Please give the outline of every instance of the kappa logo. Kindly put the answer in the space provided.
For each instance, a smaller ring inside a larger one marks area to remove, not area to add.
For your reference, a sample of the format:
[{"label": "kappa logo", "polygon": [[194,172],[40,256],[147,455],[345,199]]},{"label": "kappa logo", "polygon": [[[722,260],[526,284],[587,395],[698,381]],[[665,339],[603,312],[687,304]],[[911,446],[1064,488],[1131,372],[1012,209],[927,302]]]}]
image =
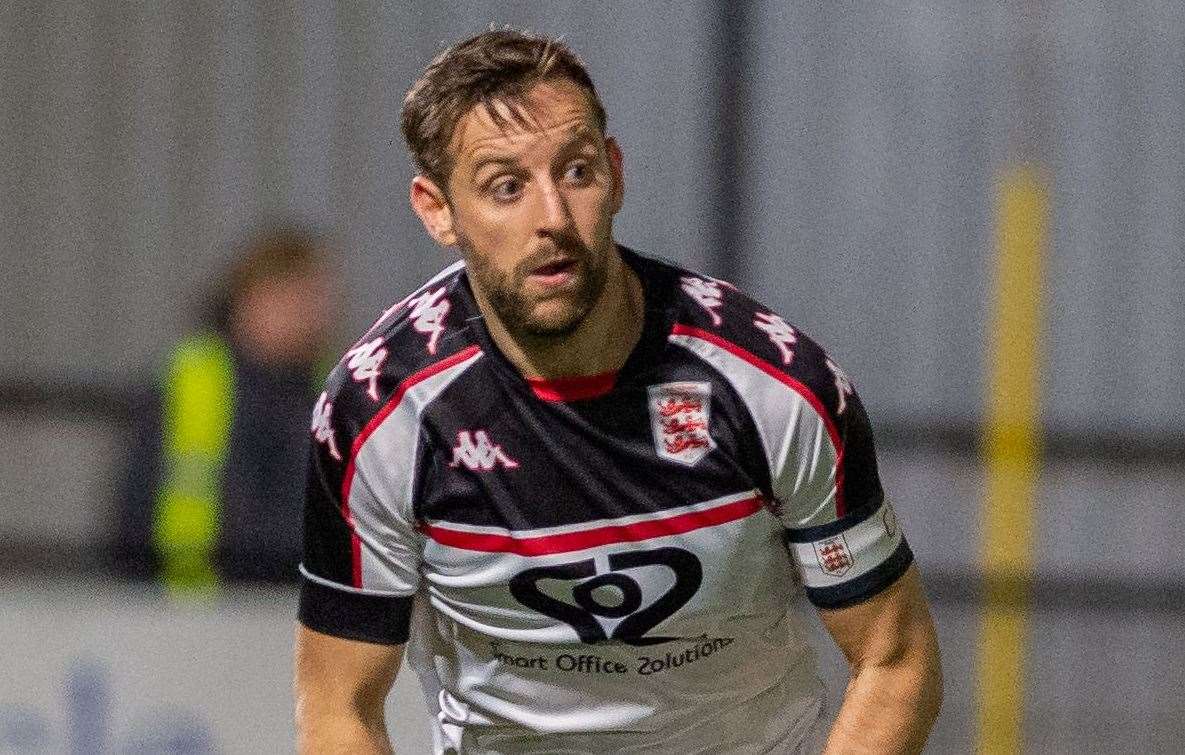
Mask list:
[{"label": "kappa logo", "polygon": [[[703,567],[695,553],[679,548],[665,547],[651,550],[628,551],[609,554],[607,560],[608,571],[599,571],[596,559],[590,558],[579,561],[532,568],[518,574],[509,581],[509,589],[513,597],[523,605],[572,627],[582,642],[591,644],[612,639],[638,646],[668,642],[679,638],[646,634],[671,617],[695,595],[702,583]],[[552,580],[577,584],[565,589],[543,591],[539,583]],[[654,595],[659,584],[663,594]]]},{"label": "kappa logo", "polygon": [[432,355],[436,354],[439,337],[445,330],[445,320],[451,309],[451,305],[448,299],[443,298],[446,290],[443,286],[433,291],[429,291],[407,301],[411,308],[409,315],[415,330],[428,335],[427,350]]},{"label": "kappa logo", "polygon": [[846,540],[842,535],[812,543],[819,563],[824,573],[834,577],[841,577],[850,570],[854,562],[847,545]]},{"label": "kappa logo", "polygon": [[722,319],[715,310],[723,306],[723,294],[722,286],[729,285],[714,279],[706,279],[684,275],[681,280],[681,287],[684,292],[699,304],[710,314],[713,324],[717,326],[721,325]]},{"label": "kappa logo", "polygon": [[342,460],[336,444],[335,433],[331,423],[332,419],[333,403],[329,402],[327,392],[322,392],[313,410],[311,427],[315,440],[319,443],[326,444],[331,456],[338,461]]},{"label": "kappa logo", "polygon": [[771,341],[779,348],[784,365],[789,365],[794,357],[794,353],[791,347],[797,343],[797,334],[794,328],[781,317],[772,313],[756,313],[754,324],[757,328],[767,333]]},{"label": "kappa logo", "polygon": [[357,382],[369,382],[367,394],[375,401],[379,400],[377,385],[377,380],[381,373],[381,368],[388,355],[388,350],[382,346],[383,338],[377,338],[352,349],[346,354],[347,360],[346,367],[352,371],[353,379]]},{"label": "kappa logo", "polygon": [[689,466],[694,465],[716,447],[709,431],[711,398],[711,385],[705,382],[679,382],[649,386],[649,405],[655,449],[660,457]]},{"label": "kappa logo", "polygon": [[507,469],[514,469],[519,466],[518,462],[508,456],[501,446],[492,442],[485,430],[462,430],[457,433],[457,445],[453,449],[453,455],[449,467],[456,468],[463,465],[471,471],[491,471],[500,464]]},{"label": "kappa logo", "polygon": [[842,414],[846,408],[846,398],[852,395],[854,389],[850,380],[841,368],[829,358],[825,362],[827,367],[832,373],[834,377],[834,383],[837,391],[838,401],[837,414]]}]

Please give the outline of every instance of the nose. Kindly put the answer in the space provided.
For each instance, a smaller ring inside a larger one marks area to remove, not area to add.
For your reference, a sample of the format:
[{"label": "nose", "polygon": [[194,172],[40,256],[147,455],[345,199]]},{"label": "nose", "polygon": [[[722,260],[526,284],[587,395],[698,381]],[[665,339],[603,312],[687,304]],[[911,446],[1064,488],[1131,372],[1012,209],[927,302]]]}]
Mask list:
[{"label": "nose", "polygon": [[541,186],[538,230],[541,235],[557,235],[565,233],[571,228],[573,221],[567,197],[561,189],[553,183],[549,182]]}]

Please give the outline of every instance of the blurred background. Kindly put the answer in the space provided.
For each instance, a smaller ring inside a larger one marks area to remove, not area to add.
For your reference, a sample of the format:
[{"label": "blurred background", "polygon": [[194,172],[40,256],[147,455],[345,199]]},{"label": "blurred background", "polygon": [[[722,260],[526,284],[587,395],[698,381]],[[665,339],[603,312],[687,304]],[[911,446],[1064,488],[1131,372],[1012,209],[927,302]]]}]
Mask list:
[{"label": "blurred background", "polygon": [[[1185,737],[1185,558],[1185,389],[1185,6],[1176,1],[837,4],[684,0],[679,2],[331,3],[214,1],[205,3],[0,3],[0,422],[5,438],[0,478],[0,752],[266,752],[291,750],[290,650],[296,592],[286,565],[298,520],[282,461],[303,443],[322,354],[338,354],[386,307],[451,260],[428,240],[405,201],[412,170],[397,127],[402,94],[441,47],[498,22],[562,36],[588,63],[626,157],[627,200],[616,227],[620,242],[736,282],[826,345],[860,388],[878,434],[882,477],[910,537],[931,596],[945,661],[947,693],[930,752],[1179,752]],[[407,752],[424,751],[427,730],[414,681],[402,675],[388,718]],[[223,402],[224,420],[196,428],[176,419],[178,405],[205,397]],[[317,332],[252,320],[252,312],[292,311],[294,297]],[[838,699],[846,670],[820,633],[820,662]],[[278,386],[284,407],[244,405],[243,385]],[[254,450],[258,468],[226,462],[235,443]],[[219,535],[247,522],[259,536],[231,544]]]}]

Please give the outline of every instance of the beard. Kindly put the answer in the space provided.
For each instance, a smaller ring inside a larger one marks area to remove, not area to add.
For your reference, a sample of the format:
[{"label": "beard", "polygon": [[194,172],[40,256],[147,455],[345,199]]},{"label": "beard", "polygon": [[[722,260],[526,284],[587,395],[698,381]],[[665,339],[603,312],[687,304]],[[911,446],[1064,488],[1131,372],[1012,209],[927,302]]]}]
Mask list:
[{"label": "beard", "polygon": [[[581,325],[603,292],[608,274],[608,253],[594,251],[573,235],[555,236],[553,248],[544,249],[523,260],[507,273],[495,268],[488,258],[477,252],[470,240],[462,234],[458,234],[458,243],[465,258],[471,281],[481,291],[504,326],[515,335],[550,340],[570,335]],[[553,292],[539,294],[529,292],[527,281],[532,272],[555,257],[557,252],[572,258],[573,283]]]}]

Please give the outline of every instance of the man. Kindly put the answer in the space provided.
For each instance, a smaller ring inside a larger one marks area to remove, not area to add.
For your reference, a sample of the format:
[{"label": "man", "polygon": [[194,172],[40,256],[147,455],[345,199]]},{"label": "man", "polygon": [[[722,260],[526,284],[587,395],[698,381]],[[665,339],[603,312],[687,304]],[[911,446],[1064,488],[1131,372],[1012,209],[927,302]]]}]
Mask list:
[{"label": "man", "polygon": [[[880,488],[867,417],[847,377],[811,340],[727,284],[638,255],[613,243],[612,220],[623,201],[622,157],[587,72],[561,43],[508,31],[490,31],[459,44],[435,59],[404,100],[403,130],[421,172],[411,183],[410,202],[432,238],[465,258],[386,312],[338,366],[316,408],[296,657],[297,719],[305,752],[389,752],[382,705],[405,651],[434,709],[437,753],[737,753],[818,751],[906,752],[920,750],[937,711],[941,682],[934,633],[908,547]],[[852,679],[831,732],[822,731],[822,688],[797,626],[794,603],[802,585],[852,666]]]},{"label": "man", "polygon": [[252,237],[208,306],[203,325],[177,342],[151,394],[143,396],[120,502],[113,561],[124,576],[159,580],[174,594],[208,593],[220,580],[289,580],[300,558],[300,531],[295,519],[303,500],[302,473],[308,456],[307,416],[320,384],[331,288],[319,238],[304,230],[290,227],[265,229]]}]

